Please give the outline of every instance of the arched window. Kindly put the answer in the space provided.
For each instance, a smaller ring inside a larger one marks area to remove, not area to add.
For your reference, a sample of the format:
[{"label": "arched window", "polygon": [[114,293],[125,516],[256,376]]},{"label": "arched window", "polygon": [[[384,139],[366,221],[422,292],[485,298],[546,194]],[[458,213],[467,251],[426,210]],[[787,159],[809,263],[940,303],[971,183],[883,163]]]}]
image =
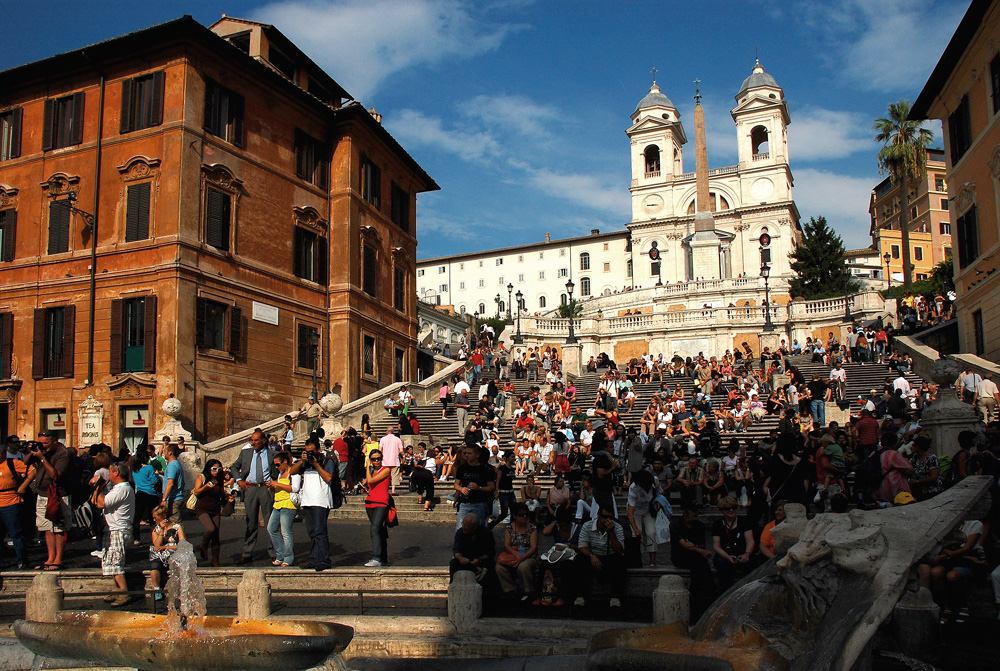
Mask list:
[{"label": "arched window", "polygon": [[650,145],[644,150],[645,166],[645,177],[659,177],[661,168],[660,161],[660,149],[655,145]]},{"label": "arched window", "polygon": [[464,304],[459,306],[459,314],[463,316],[465,315],[466,311],[466,307]]},{"label": "arched window", "polygon": [[480,303],[478,307],[478,311],[481,316],[486,314],[485,313],[485,305],[484,303]]},{"label": "arched window", "polygon": [[720,195],[718,197],[718,210],[720,211],[729,210],[731,206],[727,199],[724,196]]},{"label": "arched window", "polygon": [[580,279],[580,296],[591,296],[591,285],[590,278],[585,277]]},{"label": "arched window", "polygon": [[628,259],[626,264],[627,268],[627,277],[632,277],[633,275],[633,263],[631,259]]},{"label": "arched window", "polygon": [[612,292],[610,288],[605,288],[602,293],[603,296],[608,296],[612,295]]},{"label": "arched window", "polygon": [[561,305],[565,305],[568,304],[568,299],[567,294],[564,293],[560,295],[560,301]]},{"label": "arched window", "polygon": [[580,255],[580,270],[590,270],[590,256],[588,252],[582,252]]},{"label": "arched window", "polygon": [[518,300],[518,305],[520,310],[522,311],[526,310],[526,302],[524,298],[522,298]]},{"label": "arched window", "polygon": [[547,303],[546,298],[545,296],[540,296],[538,300],[539,302],[539,308],[543,308],[542,309],[546,308]]},{"label": "arched window", "polygon": [[505,303],[506,302],[501,300],[498,305],[499,305],[499,309],[501,313],[506,311],[506,307]]},{"label": "arched window", "polygon": [[769,136],[767,128],[763,126],[756,126],[752,129],[750,134],[753,158],[755,160],[767,159],[769,156]]}]

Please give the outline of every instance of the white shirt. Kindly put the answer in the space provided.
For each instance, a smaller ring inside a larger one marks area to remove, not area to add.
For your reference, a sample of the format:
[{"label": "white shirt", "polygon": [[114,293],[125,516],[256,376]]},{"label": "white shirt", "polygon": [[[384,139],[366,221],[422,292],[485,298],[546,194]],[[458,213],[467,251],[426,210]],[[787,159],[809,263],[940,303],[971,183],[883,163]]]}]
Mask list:
[{"label": "white shirt", "polygon": [[899,376],[893,381],[893,385],[894,389],[902,389],[904,395],[909,395],[911,390],[910,384],[903,376]]},{"label": "white shirt", "polygon": [[131,531],[135,506],[135,494],[128,482],[119,482],[113,486],[105,496],[104,515],[110,531]]},{"label": "white shirt", "polygon": [[984,378],[981,382],[978,383],[975,389],[975,393],[981,398],[994,398],[998,393],[998,387],[992,380]]},{"label": "white shirt", "polygon": [[839,381],[846,382],[846,369],[841,368],[839,369],[835,368],[830,371],[829,379]]},{"label": "white shirt", "polygon": [[[299,506],[312,506],[330,509],[333,505],[332,494],[329,484],[321,477],[316,469],[308,465],[300,472],[302,482],[299,489],[300,497]],[[333,477],[338,477],[336,467],[333,463]]]},{"label": "white shirt", "polygon": [[454,391],[456,395],[462,393],[463,389],[467,392],[471,391],[468,383],[461,379],[456,385]]}]

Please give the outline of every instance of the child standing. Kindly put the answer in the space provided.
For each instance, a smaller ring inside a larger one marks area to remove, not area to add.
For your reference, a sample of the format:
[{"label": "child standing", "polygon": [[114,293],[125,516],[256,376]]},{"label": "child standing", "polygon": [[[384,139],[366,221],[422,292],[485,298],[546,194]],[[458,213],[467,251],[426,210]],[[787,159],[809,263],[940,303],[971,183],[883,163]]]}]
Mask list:
[{"label": "child standing", "polygon": [[181,525],[172,523],[169,517],[167,505],[158,505],[152,512],[155,525],[152,531],[152,543],[149,548],[150,574],[151,580],[154,590],[154,600],[158,601],[164,599],[162,591],[162,578],[168,572],[169,558],[177,549],[177,543],[185,538]]}]

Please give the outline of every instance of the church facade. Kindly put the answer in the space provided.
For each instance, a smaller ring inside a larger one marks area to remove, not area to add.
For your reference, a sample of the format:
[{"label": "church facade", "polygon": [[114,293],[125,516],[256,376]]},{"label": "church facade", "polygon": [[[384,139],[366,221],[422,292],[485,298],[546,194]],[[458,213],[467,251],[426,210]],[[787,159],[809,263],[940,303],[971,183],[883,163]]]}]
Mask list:
[{"label": "church facade", "polygon": [[[732,111],[739,157],[738,164],[709,170],[703,153],[696,172],[683,172],[683,153],[689,137],[676,107],[655,82],[633,111],[627,134],[631,159],[631,219],[624,229],[584,238],[549,239],[532,244],[420,260],[417,264],[418,299],[440,305],[452,305],[457,312],[494,312],[508,297],[503,285],[523,294],[522,307],[527,314],[549,311],[568,299],[566,281],[572,279],[576,287],[573,297],[584,301],[584,314],[622,307],[621,299],[601,300],[611,295],[673,285],[670,309],[757,305],[764,300],[761,267],[768,264],[772,303],[788,303],[787,285],[791,275],[788,257],[801,237],[798,211],[793,200],[787,134],[790,117],[783,90],[758,62],[739,88]],[[697,202],[697,175],[702,170],[707,178],[708,196]],[[653,296],[635,295],[635,303],[655,309]]]},{"label": "church facade", "polygon": [[[630,139],[632,218],[628,225],[634,247],[644,263],[635,265],[635,283],[643,286],[683,282],[760,276],[762,264],[768,264],[779,301],[787,299],[781,292],[791,274],[788,257],[801,236],[798,212],[793,200],[787,134],[790,117],[782,89],[758,62],[739,90],[731,114],[736,127],[738,164],[707,170],[709,191],[706,203],[697,203],[697,172],[683,172],[683,151],[688,138],[676,107],[655,83],[636,107],[627,134]],[[714,221],[708,235],[697,234],[696,215],[699,211],[710,212]]]}]

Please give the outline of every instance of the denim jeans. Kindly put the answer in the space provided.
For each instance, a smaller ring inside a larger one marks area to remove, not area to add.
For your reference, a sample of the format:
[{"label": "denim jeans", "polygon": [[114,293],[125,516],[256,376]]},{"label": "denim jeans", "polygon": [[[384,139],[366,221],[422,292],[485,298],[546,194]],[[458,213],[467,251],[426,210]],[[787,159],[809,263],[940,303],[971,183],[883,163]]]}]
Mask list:
[{"label": "denim jeans", "polygon": [[365,508],[370,522],[370,532],[372,544],[372,558],[379,561],[384,565],[388,564],[387,557],[387,542],[388,532],[386,524],[387,515],[389,510],[387,506]]},{"label": "denim jeans", "polygon": [[21,524],[19,506],[18,504],[8,506],[0,507],[0,521],[5,529],[7,534],[12,541],[18,565],[21,566],[25,563],[24,554],[24,542]]},{"label": "denim jeans", "polygon": [[292,565],[294,561],[294,546],[292,526],[296,510],[291,508],[273,509],[267,527],[275,553],[275,560]]},{"label": "denim jeans", "polygon": [[456,531],[461,529],[462,521],[467,514],[472,513],[477,514],[481,526],[488,522],[492,506],[492,502],[478,502],[474,503],[468,502],[464,502],[459,504],[456,527]]},{"label": "denim jeans", "polygon": [[302,510],[307,530],[311,541],[310,552],[310,561],[316,566],[330,566],[329,552],[328,526],[327,524],[329,509],[325,507],[315,506],[303,506]]},{"label": "denim jeans", "polygon": [[817,423],[822,427],[826,426],[825,417],[825,401],[821,399],[813,399],[810,405],[812,414]]}]

